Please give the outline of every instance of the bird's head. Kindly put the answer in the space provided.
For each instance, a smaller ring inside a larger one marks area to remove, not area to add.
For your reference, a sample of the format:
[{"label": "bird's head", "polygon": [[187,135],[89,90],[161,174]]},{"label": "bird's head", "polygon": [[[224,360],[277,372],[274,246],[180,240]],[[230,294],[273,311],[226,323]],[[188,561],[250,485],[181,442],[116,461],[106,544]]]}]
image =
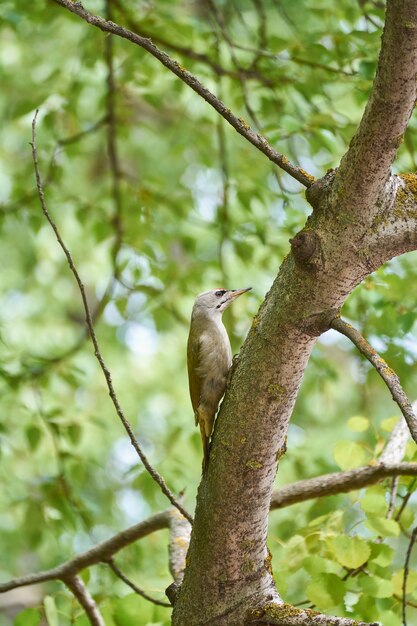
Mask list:
[{"label": "bird's head", "polygon": [[193,309],[193,316],[198,315],[212,317],[220,317],[224,310],[238,297],[251,289],[251,287],[243,289],[237,290],[215,289],[201,293],[196,298]]}]

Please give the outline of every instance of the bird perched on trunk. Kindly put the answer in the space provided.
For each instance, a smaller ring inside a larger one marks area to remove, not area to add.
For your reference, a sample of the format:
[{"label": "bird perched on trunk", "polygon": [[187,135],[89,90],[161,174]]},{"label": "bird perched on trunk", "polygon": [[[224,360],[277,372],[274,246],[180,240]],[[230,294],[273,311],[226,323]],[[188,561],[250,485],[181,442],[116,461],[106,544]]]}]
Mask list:
[{"label": "bird perched on trunk", "polygon": [[203,472],[206,468],[208,462],[209,440],[212,432],[214,420],[219,403],[225,392],[229,370],[232,362],[232,353],[228,335],[222,321],[222,312],[238,297],[252,288],[237,290],[218,289],[205,292],[197,296],[193,307],[187,349],[187,359],[190,395],[195,417],[195,422],[200,428],[203,446]]}]

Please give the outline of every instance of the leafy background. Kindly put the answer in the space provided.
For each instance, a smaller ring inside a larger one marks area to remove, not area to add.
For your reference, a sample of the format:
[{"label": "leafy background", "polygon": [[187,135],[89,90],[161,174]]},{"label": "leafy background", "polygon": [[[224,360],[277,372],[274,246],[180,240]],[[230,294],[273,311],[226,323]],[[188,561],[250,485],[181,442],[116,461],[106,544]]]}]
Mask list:
[{"label": "leafy background", "polygon": [[[195,294],[214,286],[255,288],[224,315],[236,353],[289,247],[288,240],[301,228],[309,211],[300,185],[278,170],[218,118],[206,103],[143,51],[125,41],[113,40],[116,93],[116,135],[119,163],[120,206],[113,193],[114,179],[108,153],[106,36],[48,1],[3,0],[0,6],[1,123],[0,160],[1,278],[0,293],[0,507],[0,580],[53,566],[168,504],[139,463],[115,415],[84,327],[80,297],[66,262],[41,211],[36,193],[29,141],[34,110],[39,107],[38,149],[49,209],[71,251],[86,287],[91,309],[97,311],[96,330],[121,403],[149,457],[176,492],[186,488],[186,505],[191,511],[200,475],[201,451],[188,397],[185,352],[189,314]],[[337,165],[356,127],[369,94],[379,48],[383,11],[380,2],[315,0],[170,1],[113,0],[113,19],[151,37],[288,157],[318,177]],[[400,625],[404,557],[417,506],[413,495],[396,521],[401,503],[414,486],[413,480],[401,477],[394,516],[387,521],[390,481],[360,492],[301,504],[271,514],[270,545],[278,587],[286,601],[393,626]],[[276,485],[375,461],[399,415],[380,379],[345,340],[330,331],[318,342],[306,373],[289,432],[289,449],[281,464]],[[414,309],[417,292],[415,253],[391,262],[357,288],[343,310],[396,370],[411,398],[415,400],[417,347]],[[59,584],[49,584],[0,605],[0,626],[36,626],[43,618],[50,626],[88,623],[75,602]],[[85,574],[109,626],[169,624],[169,611],[131,594],[104,566],[97,566]],[[167,531],[161,531],[124,550],[116,559],[120,567],[148,592],[161,599],[170,580],[167,567]],[[415,119],[410,125],[396,163],[396,171],[416,170]],[[417,572],[410,571],[408,619],[417,617]],[[104,16],[104,1],[89,0],[84,7]],[[416,460],[416,446],[409,443],[406,460]]]}]

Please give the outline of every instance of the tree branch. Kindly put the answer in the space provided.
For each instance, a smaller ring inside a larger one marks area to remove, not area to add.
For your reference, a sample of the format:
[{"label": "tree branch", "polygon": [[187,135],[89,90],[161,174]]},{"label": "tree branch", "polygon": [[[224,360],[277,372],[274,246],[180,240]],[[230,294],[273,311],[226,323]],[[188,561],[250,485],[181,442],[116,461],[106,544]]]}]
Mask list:
[{"label": "tree branch", "polygon": [[156,605],[164,607],[171,608],[171,604],[159,600],[152,597],[139,587],[124,574],[116,564],[112,558],[107,560],[107,563],[117,577],[119,578],[137,594],[152,603]]},{"label": "tree branch", "polygon": [[390,192],[387,197],[387,202],[384,202],[380,213],[376,215],[370,227],[367,247],[361,250],[364,257],[369,259],[373,270],[391,258],[416,249],[417,245],[417,175],[412,173],[405,173],[391,178]]},{"label": "tree branch", "polygon": [[336,318],[331,322],[331,327],[347,337],[352,341],[361,353],[374,367],[386,384],[390,391],[393,399],[398,405],[408,425],[413,440],[417,443],[417,419],[415,415],[411,404],[401,386],[400,380],[397,375],[377,353],[362,335],[351,325],[340,318]]},{"label": "tree branch", "polygon": [[77,599],[80,604],[84,609],[87,616],[92,626],[105,626],[104,620],[94,600],[88,590],[79,576],[74,576],[64,580],[65,583]]},{"label": "tree branch", "polygon": [[353,491],[357,490],[369,485],[377,483],[385,478],[404,475],[409,476],[417,476],[417,463],[400,463],[393,465],[380,464],[373,466],[367,466],[342,472],[336,472],[309,479],[299,481],[274,491],[271,500],[271,510],[282,508],[293,504],[311,499]]},{"label": "tree branch", "polygon": [[264,137],[254,132],[244,120],[236,116],[192,74],[182,67],[168,55],[153,44],[151,40],[140,36],[123,27],[92,14],[85,10],[80,2],[73,2],[69,0],[52,0],[56,3],[77,15],[88,23],[105,32],[117,35],[122,38],[126,39],[144,49],[158,60],[205,100],[239,133],[273,162],[307,188],[315,181],[314,177],[292,163],[283,155],[277,152],[267,141]]},{"label": "tree branch", "polygon": [[9,590],[51,580],[61,580],[65,582],[67,579],[74,578],[79,572],[88,567],[102,562],[106,562],[117,552],[134,542],[158,530],[170,527],[170,508],[153,516],[118,533],[109,539],[102,542],[82,553],[54,568],[36,573],[13,579],[5,583],[0,583],[0,594]]},{"label": "tree branch", "polygon": [[182,582],[186,565],[186,559],[191,533],[191,527],[187,520],[175,509],[171,509],[170,514],[170,528],[169,551],[169,568],[175,583],[179,586]]},{"label": "tree branch", "polygon": [[[401,418],[397,423],[391,433],[387,443],[379,457],[377,462],[389,465],[394,465],[401,462],[404,456],[406,446],[410,433],[405,419]],[[414,412],[417,407],[417,401],[412,404]]]},{"label": "tree branch", "polygon": [[[112,191],[114,208],[114,212],[112,222],[115,232],[115,237],[112,249],[113,275],[114,280],[118,277],[117,256],[122,244],[123,233],[122,216],[122,204],[120,184],[121,176],[121,171],[117,143],[117,124],[115,107],[116,87],[114,71],[113,37],[109,36],[105,38],[105,59],[107,67],[107,75],[106,79],[107,85],[106,103],[107,113],[107,150],[112,180]],[[107,20],[112,20],[111,0],[106,0],[106,16]]]},{"label": "tree branch", "polygon": [[[233,79],[239,80],[254,80],[268,87],[272,87],[276,84],[272,80],[262,74],[259,70],[252,68],[240,68],[236,71],[223,67],[219,62],[212,59],[208,54],[197,52],[193,49],[189,47],[185,47],[174,43],[157,34],[144,30],[128,13],[126,9],[119,0],[113,0],[113,3],[124,19],[129,28],[139,35],[152,40],[163,47],[167,48],[187,58],[205,65],[209,66],[218,77],[227,76]],[[282,76],[279,81],[282,82]]]},{"label": "tree branch", "polygon": [[370,624],[364,622],[342,617],[328,616],[309,609],[301,609],[285,603],[281,604],[272,603],[261,609],[256,609],[252,612],[252,616],[246,621],[245,625],[256,624],[262,624],[265,626],[382,626],[378,623],[374,622]]},{"label": "tree branch", "polygon": [[192,518],[175,497],[166,484],[163,478],[152,466],[134,435],[131,425],[123,413],[114,389],[110,372],[107,367],[102,356],[94,328],[92,317],[89,308],[84,286],[73,261],[72,257],[57,228],[49,213],[46,203],[38,165],[36,143],[36,122],[38,111],[37,109],[32,124],[32,152],[38,193],[43,212],[55,234],[56,238],[66,257],[71,271],[77,283],[81,296],[85,312],[86,319],[86,323],[94,348],[94,354],[103,372],[111,399],[115,408],[116,412],[126,431],[133,447],[137,453],[146,469],[153,479],[159,486],[162,492],[190,523],[192,523]]},{"label": "tree branch", "polygon": [[[401,463],[409,436],[409,430],[405,421],[402,417],[395,426],[390,435],[388,441],[378,459],[378,465],[368,466],[342,472],[333,473],[299,481],[274,491],[271,500],[271,510],[282,508],[300,502],[321,497],[354,491],[378,482],[388,477],[397,477],[403,475],[417,476],[417,463]],[[413,408],[417,406],[417,401],[413,403]]]},{"label": "tree branch", "polygon": [[409,566],[412,550],[415,542],[417,538],[417,525],[413,531],[411,537],[408,547],[404,567],[404,572],[402,592],[402,612],[403,626],[407,626],[406,611],[406,604],[407,606],[406,597],[407,593],[406,588],[407,584],[407,580],[409,572]]},{"label": "tree branch", "polygon": [[364,215],[367,209],[373,207],[388,178],[391,165],[394,159],[415,104],[416,96],[417,52],[417,3],[413,0],[388,0],[380,55],[372,92],[358,129],[351,143],[348,151],[343,158],[336,176],[344,190],[344,204]]}]

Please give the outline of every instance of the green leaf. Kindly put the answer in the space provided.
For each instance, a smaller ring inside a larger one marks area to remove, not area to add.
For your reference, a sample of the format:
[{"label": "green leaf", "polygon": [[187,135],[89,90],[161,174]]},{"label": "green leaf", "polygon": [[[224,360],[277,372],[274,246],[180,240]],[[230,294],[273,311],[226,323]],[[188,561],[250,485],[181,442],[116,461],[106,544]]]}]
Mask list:
[{"label": "green leaf", "polygon": [[383,516],[387,511],[388,506],[385,497],[385,491],[379,487],[371,488],[367,490],[365,495],[360,501],[360,506],[364,512]]},{"label": "green leaf", "polygon": [[303,567],[309,574],[313,576],[320,573],[337,573],[340,569],[337,563],[332,560],[321,557],[317,555],[312,555],[305,558],[303,562]]},{"label": "green leaf", "polygon": [[53,597],[49,595],[45,596],[43,603],[44,605],[45,616],[47,620],[48,626],[59,626],[58,611]]},{"label": "green leaf", "polygon": [[27,440],[29,444],[31,451],[35,451],[38,447],[42,436],[42,432],[40,428],[36,426],[32,425],[27,427],[25,432]]},{"label": "green leaf", "polygon": [[91,623],[88,618],[84,613],[83,615],[81,615],[75,620],[74,625],[75,626],[89,626],[92,624]]},{"label": "green leaf", "polygon": [[372,544],[372,553],[371,555],[372,563],[384,568],[388,566],[392,562],[394,554],[394,550],[391,547],[384,544]]},{"label": "green leaf", "polygon": [[412,328],[416,320],[416,317],[414,311],[411,311],[397,317],[399,326],[404,334],[410,331]]},{"label": "green leaf", "polygon": [[366,79],[371,80],[374,76],[376,68],[376,64],[375,61],[366,61],[364,60],[360,62],[359,67],[359,75]]},{"label": "green leaf", "polygon": [[308,553],[305,538],[299,535],[294,535],[288,542],[286,546],[289,561],[288,565],[291,570],[297,569],[300,567],[301,563]]},{"label": "green leaf", "polygon": [[377,598],[391,598],[393,593],[393,584],[391,580],[386,580],[382,578],[375,576],[361,576],[359,583],[363,591],[368,595]]},{"label": "green leaf", "polygon": [[371,554],[371,549],[367,542],[358,537],[340,536],[330,541],[329,544],[334,555],[339,563],[343,566],[350,569],[355,569],[367,562]]},{"label": "green leaf", "polygon": [[[402,596],[403,591],[404,573],[404,568],[395,573],[392,577],[393,591],[396,595]],[[417,589],[417,571],[413,570],[409,570],[407,578],[407,582],[406,593],[409,594],[413,592]]]},{"label": "green leaf", "polygon": [[82,432],[81,426],[76,423],[74,423],[69,425],[67,431],[69,438],[74,445],[76,445],[80,440]]},{"label": "green leaf", "polygon": [[374,516],[368,515],[366,523],[367,527],[369,528],[379,536],[386,537],[396,537],[400,534],[400,529],[398,524],[395,520]]},{"label": "green leaf", "polygon": [[83,572],[80,572],[80,576],[83,581],[86,585],[89,583],[91,576],[90,569],[88,568],[85,569],[81,571]]},{"label": "green leaf", "polygon": [[135,594],[130,594],[117,600],[114,604],[114,611],[113,618],[116,626],[138,626],[138,616],[140,616],[140,621],[146,624],[147,622],[152,620],[153,614],[153,606],[142,598]]},{"label": "green leaf", "polygon": [[387,432],[391,432],[399,420],[398,416],[394,416],[389,418],[384,419],[381,423],[381,429]]},{"label": "green leaf", "polygon": [[350,429],[355,432],[362,432],[366,431],[369,427],[370,426],[370,422],[367,418],[360,416],[353,416],[348,420],[347,424]]},{"label": "green leaf", "polygon": [[342,603],[345,592],[344,583],[337,575],[330,573],[328,574],[322,574],[314,578],[307,586],[307,595],[309,600],[322,610],[337,606]]},{"label": "green leaf", "polygon": [[401,619],[398,614],[397,614],[392,611],[388,610],[389,611],[382,611],[378,616],[378,621],[382,624],[392,626],[402,626],[403,623]]},{"label": "green leaf", "polygon": [[39,610],[34,608],[28,608],[19,613],[14,619],[13,626],[38,626],[41,621],[41,614]]},{"label": "green leaf", "polygon": [[407,508],[402,512],[401,517],[401,523],[402,527],[406,529],[410,527],[413,524],[415,517],[414,511],[408,508]]},{"label": "green leaf", "polygon": [[335,445],[333,455],[336,462],[342,470],[354,469],[365,464],[366,458],[366,453],[363,447],[358,443],[350,441],[340,441]]}]

